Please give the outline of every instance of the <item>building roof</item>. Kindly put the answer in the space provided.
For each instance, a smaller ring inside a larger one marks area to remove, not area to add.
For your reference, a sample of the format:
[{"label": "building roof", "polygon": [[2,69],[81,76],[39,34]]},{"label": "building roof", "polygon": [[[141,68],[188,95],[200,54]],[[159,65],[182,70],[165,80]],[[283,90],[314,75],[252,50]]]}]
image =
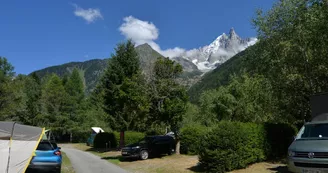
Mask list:
[{"label": "building roof", "polygon": [[91,127],[91,128],[95,133],[104,132],[104,130],[102,128],[98,127]]}]

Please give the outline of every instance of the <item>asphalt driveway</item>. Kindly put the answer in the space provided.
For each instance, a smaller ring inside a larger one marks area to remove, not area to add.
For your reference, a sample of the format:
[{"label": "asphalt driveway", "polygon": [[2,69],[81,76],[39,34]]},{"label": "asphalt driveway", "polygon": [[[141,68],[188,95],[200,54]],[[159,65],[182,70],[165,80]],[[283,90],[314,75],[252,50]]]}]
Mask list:
[{"label": "asphalt driveway", "polygon": [[108,162],[109,161],[104,160],[97,156],[90,153],[75,149],[71,148],[65,148],[65,147],[61,149],[66,153],[66,154],[68,158],[69,158],[76,173],[127,173],[129,172],[119,167],[118,166]]}]

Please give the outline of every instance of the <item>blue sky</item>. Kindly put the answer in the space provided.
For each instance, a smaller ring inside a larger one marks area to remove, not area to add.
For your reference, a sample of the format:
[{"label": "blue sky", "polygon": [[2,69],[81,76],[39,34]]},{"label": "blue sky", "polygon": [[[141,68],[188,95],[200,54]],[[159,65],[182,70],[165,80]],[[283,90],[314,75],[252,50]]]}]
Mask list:
[{"label": "blue sky", "polygon": [[50,66],[57,65],[73,61],[83,61],[96,58],[108,58],[117,43],[131,37],[137,44],[148,43],[154,48],[164,54],[169,55],[182,51],[198,48],[208,44],[224,32],[228,33],[232,26],[241,37],[256,37],[256,32],[251,24],[251,20],[257,8],[268,9],[272,6],[274,0],[252,0],[248,1],[242,0],[167,0],[163,1],[151,0],[92,0],[69,1],[59,0],[53,1],[37,0],[29,1],[11,0],[0,2],[0,56],[6,57],[15,67],[17,73],[29,74],[30,72]]}]

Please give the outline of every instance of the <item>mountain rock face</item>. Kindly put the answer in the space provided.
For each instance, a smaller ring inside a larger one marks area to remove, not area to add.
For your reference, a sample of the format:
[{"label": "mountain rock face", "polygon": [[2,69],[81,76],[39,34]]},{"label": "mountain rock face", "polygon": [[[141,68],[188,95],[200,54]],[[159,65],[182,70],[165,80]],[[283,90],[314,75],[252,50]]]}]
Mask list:
[{"label": "mountain rock face", "polygon": [[158,52],[151,48],[151,46],[147,44],[143,44],[136,47],[136,50],[138,54],[139,55],[141,68],[143,69],[144,73],[150,73],[152,69],[155,62],[156,62],[157,58],[164,58],[164,56],[158,53]]},{"label": "mountain rock face", "polygon": [[230,58],[240,52],[244,50],[248,47],[255,44],[258,40],[255,38],[249,38],[243,39],[238,36],[233,28],[229,31],[229,35],[228,35],[224,33],[221,35],[209,45],[202,47],[198,49],[189,51],[189,52],[182,56],[183,58],[187,59],[195,64],[198,68],[200,70],[205,72],[214,69],[219,65],[224,63],[225,62]]},{"label": "mountain rock face", "polygon": [[198,67],[195,64],[188,60],[184,58],[180,57],[176,57],[171,59],[173,60],[180,64],[183,68],[185,72],[189,72],[198,71]]}]

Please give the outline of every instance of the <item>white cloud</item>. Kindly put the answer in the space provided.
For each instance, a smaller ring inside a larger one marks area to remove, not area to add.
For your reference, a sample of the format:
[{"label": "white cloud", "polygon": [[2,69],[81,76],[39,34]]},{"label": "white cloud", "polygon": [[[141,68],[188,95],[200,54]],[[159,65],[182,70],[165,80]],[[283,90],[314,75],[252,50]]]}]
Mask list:
[{"label": "white cloud", "polygon": [[119,28],[119,30],[126,38],[131,39],[135,42],[136,46],[140,45],[141,44],[147,43],[155,50],[163,55],[167,57],[174,57],[179,56],[187,52],[186,51],[186,50],[182,48],[176,47],[172,49],[162,50],[159,45],[154,41],[157,40],[159,35],[159,31],[157,27],[152,23],[147,21],[143,21],[136,18],[132,16],[129,16],[124,18],[124,22]]},{"label": "white cloud", "polygon": [[91,23],[99,19],[103,19],[103,17],[99,9],[92,8],[86,9],[84,9],[75,4],[72,5],[75,7],[75,11],[74,12],[75,16],[81,17],[82,18],[88,22],[86,23]]},{"label": "white cloud", "polygon": [[124,22],[120,27],[119,29],[124,36],[131,39],[137,43],[135,44],[143,44],[143,43],[152,41],[157,39],[159,34],[158,30],[154,24],[147,21],[142,21],[131,16],[130,16],[123,18]]}]

